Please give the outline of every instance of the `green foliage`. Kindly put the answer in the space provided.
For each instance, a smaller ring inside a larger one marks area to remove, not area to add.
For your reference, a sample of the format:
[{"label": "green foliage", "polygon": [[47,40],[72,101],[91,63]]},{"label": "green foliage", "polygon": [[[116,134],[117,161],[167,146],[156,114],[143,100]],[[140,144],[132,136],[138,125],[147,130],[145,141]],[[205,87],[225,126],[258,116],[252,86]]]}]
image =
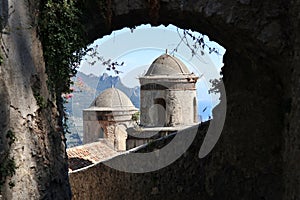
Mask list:
[{"label": "green foliage", "polygon": [[34,96],[37,102],[37,104],[41,109],[42,107],[42,109],[47,107],[47,103],[44,97],[39,94],[38,92],[34,91]]},{"label": "green foliage", "polygon": [[[9,153],[4,153],[0,154],[0,191],[7,178],[8,177],[12,177],[15,173],[16,168],[17,170],[16,162],[15,164],[14,158],[9,156]],[[8,130],[6,134],[6,137],[8,141],[8,145],[10,146],[16,141],[16,137],[13,131],[9,130]],[[11,188],[15,186],[14,182],[10,181],[9,183],[9,187]]]},{"label": "green foliage", "polygon": [[213,79],[209,81],[212,85],[212,89],[211,87],[208,92],[209,92],[209,94],[213,93],[216,94],[220,93],[220,89],[222,82],[222,78],[218,78],[220,79]]},{"label": "green foliage", "polygon": [[137,122],[139,120],[140,116],[140,112],[137,112],[132,115],[132,120]]},{"label": "green foliage", "polygon": [[[0,191],[7,177],[12,177],[15,173],[16,167],[17,169],[16,164],[14,160],[14,158],[11,158],[7,155],[6,154],[2,160],[1,158],[0,173]],[[10,182],[9,185],[10,187],[14,187],[13,182]]]},{"label": "green foliage", "polygon": [[16,137],[14,133],[10,130],[9,130],[6,135],[7,140],[8,138],[8,143],[10,147],[16,140]]},{"label": "green foliage", "polygon": [[15,186],[15,182],[11,181],[9,183],[9,187],[12,188]]},{"label": "green foliage", "polygon": [[76,1],[70,0],[47,0],[42,2],[40,7],[41,13],[39,20],[39,33],[41,41],[42,41],[44,57],[46,65],[46,71],[49,77],[48,84],[52,90],[53,90],[59,95],[62,93],[66,93],[70,92],[69,87],[71,83],[71,77],[75,75],[77,71],[77,68],[82,58],[87,53],[83,47],[85,47],[84,34],[83,27],[80,21],[81,17],[81,11],[75,6]]},{"label": "green foliage", "polygon": [[0,16],[0,29],[1,29],[0,33],[2,33],[3,25],[3,18],[4,17]]}]

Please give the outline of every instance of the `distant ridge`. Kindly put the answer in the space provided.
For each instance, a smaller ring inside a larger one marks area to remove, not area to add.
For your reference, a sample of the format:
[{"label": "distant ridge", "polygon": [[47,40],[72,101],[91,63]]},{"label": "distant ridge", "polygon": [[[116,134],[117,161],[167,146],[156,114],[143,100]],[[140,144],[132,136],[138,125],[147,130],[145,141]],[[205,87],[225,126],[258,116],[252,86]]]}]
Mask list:
[{"label": "distant ridge", "polygon": [[130,99],[135,106],[135,107],[139,108],[140,106],[140,88],[137,86],[133,88],[126,87],[122,82],[119,76],[110,76],[106,73],[103,73],[103,75],[99,77],[99,81],[96,88],[96,96],[98,95],[106,89],[113,87],[114,87],[124,92]]},{"label": "distant ridge", "polygon": [[[77,75],[73,79],[74,83],[75,93],[74,98],[70,99],[66,105],[67,111],[71,114],[76,117],[82,117],[82,109],[88,108],[96,96],[97,96],[105,90],[112,87],[119,89],[125,93],[130,99],[138,109],[140,105],[140,88],[137,86],[133,88],[129,88],[124,85],[121,80],[119,76],[113,76],[106,74],[108,73],[103,73],[100,77],[93,74],[86,75],[85,73],[78,71]],[[79,79],[82,85],[79,89],[78,83]]]},{"label": "distant ridge", "polygon": [[[97,96],[106,89],[113,87],[119,89],[125,93],[130,99],[134,105],[138,108],[140,107],[140,87],[129,88],[124,85],[121,80],[119,76],[111,76],[104,72],[101,76],[97,76],[93,74],[88,75],[79,71],[78,70],[77,76],[72,79],[74,83],[73,88],[74,86],[75,90],[73,98],[69,99],[68,103],[64,104],[67,112],[71,116],[68,121],[69,131],[73,134],[66,134],[68,147],[76,146],[82,144],[83,127],[82,126],[82,110],[88,108],[91,104],[95,98]],[[211,113],[212,108],[210,102],[203,102],[198,102],[198,114],[199,119],[206,120]]]}]

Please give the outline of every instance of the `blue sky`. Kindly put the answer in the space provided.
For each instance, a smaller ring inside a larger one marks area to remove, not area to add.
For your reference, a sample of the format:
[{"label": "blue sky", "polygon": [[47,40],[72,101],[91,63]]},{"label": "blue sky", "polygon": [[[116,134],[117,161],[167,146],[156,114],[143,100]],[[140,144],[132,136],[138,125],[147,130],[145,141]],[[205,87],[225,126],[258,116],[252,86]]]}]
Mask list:
[{"label": "blue sky", "polygon": [[[114,31],[111,35],[102,38],[95,41],[91,46],[98,46],[97,50],[104,59],[111,59],[120,63],[124,61],[124,66],[117,68],[124,73],[119,74],[123,83],[128,87],[133,87],[138,85],[138,77],[143,75],[154,60],[156,58],[167,51],[171,54],[181,40],[182,30],[172,25],[166,27],[162,25],[157,27],[152,27],[149,25],[142,25],[133,30],[126,28],[118,31]],[[174,55],[182,60],[190,70],[199,76],[203,75],[197,84],[198,101],[201,103],[199,113],[206,116],[204,118],[208,117],[210,109],[206,109],[205,113],[201,113],[205,108],[207,106],[213,106],[217,104],[219,96],[208,94],[208,89],[211,86],[208,80],[220,77],[219,73],[223,64],[223,54],[225,53],[225,49],[216,43],[209,41],[209,39],[206,35],[205,41],[209,46],[214,47],[219,51],[221,55],[218,55],[214,53],[210,54],[206,50],[203,56],[199,50],[196,56],[193,56],[190,49],[183,43],[180,44],[177,51]],[[99,76],[105,72],[111,75],[117,75],[113,72],[107,71],[101,62],[97,62],[93,65],[88,64],[85,60],[80,65],[79,71],[89,74],[91,73]],[[188,43],[192,44],[192,39],[188,38]],[[200,34],[196,32],[192,33],[196,36]],[[92,58],[86,58],[91,62]]]}]

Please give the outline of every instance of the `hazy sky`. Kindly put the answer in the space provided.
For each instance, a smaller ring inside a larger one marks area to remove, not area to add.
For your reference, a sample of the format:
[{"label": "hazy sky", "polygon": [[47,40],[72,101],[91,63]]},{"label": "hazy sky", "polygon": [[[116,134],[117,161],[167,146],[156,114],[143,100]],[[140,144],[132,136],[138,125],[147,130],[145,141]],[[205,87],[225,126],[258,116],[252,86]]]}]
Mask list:
[{"label": "hazy sky", "polygon": [[[106,36],[95,41],[91,46],[98,45],[98,52],[106,59],[111,59],[115,61],[126,60],[125,64],[126,66],[123,71],[125,72],[131,69],[144,65],[150,65],[156,57],[164,53],[167,48],[169,53],[171,53],[179,43],[181,39],[179,35],[183,35],[181,28],[178,35],[177,26],[170,25],[166,27],[162,25],[157,27],[152,27],[149,25],[142,25],[131,31],[128,27],[121,30],[115,31],[110,35]],[[189,48],[182,43],[178,49],[177,53],[175,55],[185,62],[185,64],[190,65],[199,69],[204,67],[212,61],[214,66],[209,66],[220,69],[223,65],[222,59],[223,57],[213,53],[200,56],[200,52],[198,52],[198,56],[193,57]],[[92,73],[96,75],[101,75],[105,70],[105,69],[100,62],[92,66],[85,62],[82,62],[79,70],[87,74]],[[225,53],[225,49],[214,42],[209,41],[208,37],[205,37],[206,43],[213,47],[216,47],[222,55]],[[192,45],[192,39],[188,40]],[[195,36],[196,35],[200,33],[194,32]]]}]

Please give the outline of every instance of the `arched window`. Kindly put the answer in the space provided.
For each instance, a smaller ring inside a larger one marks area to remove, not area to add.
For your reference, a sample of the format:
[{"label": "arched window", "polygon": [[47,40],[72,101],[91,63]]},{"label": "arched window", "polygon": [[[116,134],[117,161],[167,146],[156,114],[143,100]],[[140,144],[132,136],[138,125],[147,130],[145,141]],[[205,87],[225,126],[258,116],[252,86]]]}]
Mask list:
[{"label": "arched window", "polygon": [[154,104],[158,104],[161,105],[165,110],[166,108],[166,104],[165,99],[161,98],[157,98],[154,100]]},{"label": "arched window", "polygon": [[161,98],[157,98],[155,99],[154,100],[154,104],[152,108],[150,109],[152,110],[151,113],[152,117],[151,117],[155,126],[165,126],[166,120],[166,103],[165,99]]},{"label": "arched window", "polygon": [[194,123],[197,123],[198,121],[198,117],[197,106],[197,102],[196,97],[194,97],[193,102],[194,117]]},{"label": "arched window", "polygon": [[101,127],[99,131],[99,138],[104,138],[104,129]]}]

